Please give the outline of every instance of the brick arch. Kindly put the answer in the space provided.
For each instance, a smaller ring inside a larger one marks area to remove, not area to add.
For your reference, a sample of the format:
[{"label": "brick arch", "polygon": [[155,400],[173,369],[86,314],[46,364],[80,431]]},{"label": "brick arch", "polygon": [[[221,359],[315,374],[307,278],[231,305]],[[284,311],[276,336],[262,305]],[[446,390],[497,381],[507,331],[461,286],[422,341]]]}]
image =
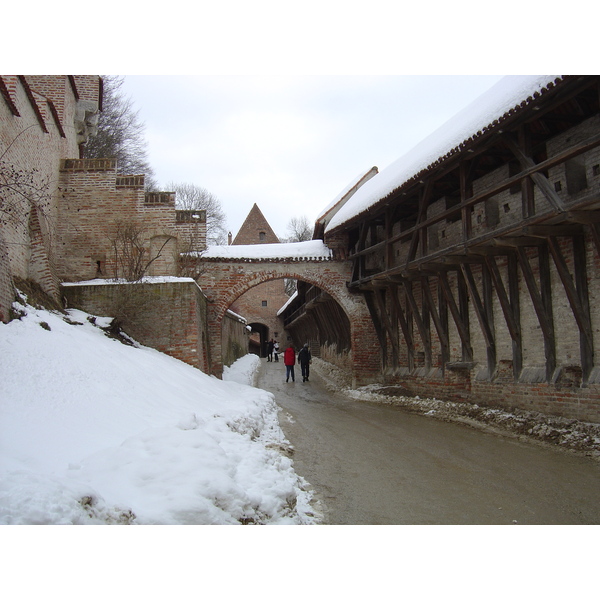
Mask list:
[{"label": "brick arch", "polygon": [[211,349],[211,373],[218,376],[222,374],[221,328],[225,313],[237,298],[254,287],[271,280],[285,278],[299,279],[318,287],[330,295],[344,311],[350,323],[353,379],[356,382],[367,382],[376,378],[380,368],[380,354],[372,321],[364,299],[361,294],[350,294],[345,283],[350,280],[349,264],[341,261],[284,260],[262,261],[212,259],[204,262],[202,279],[200,284],[209,301],[208,305],[209,317],[209,330]]},{"label": "brick arch", "polygon": [[270,281],[287,278],[301,280],[318,287],[333,297],[344,310],[347,314],[350,308],[344,294],[340,294],[341,284],[343,284],[345,289],[345,280],[340,282],[338,286],[334,285],[330,282],[323,284],[324,283],[305,273],[301,273],[291,270],[290,271],[276,276],[263,272],[257,272],[247,279],[239,282],[233,287],[223,292],[222,301],[227,306],[221,306],[217,314],[219,319],[222,319],[227,309],[242,295],[253,288]]}]

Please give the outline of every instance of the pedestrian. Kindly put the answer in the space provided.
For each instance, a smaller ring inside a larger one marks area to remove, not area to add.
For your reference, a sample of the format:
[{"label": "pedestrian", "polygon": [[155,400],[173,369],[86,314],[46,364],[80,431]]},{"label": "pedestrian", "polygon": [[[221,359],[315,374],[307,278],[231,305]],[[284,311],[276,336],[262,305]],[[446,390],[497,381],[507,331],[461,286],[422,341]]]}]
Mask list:
[{"label": "pedestrian", "polygon": [[279,349],[279,345],[277,341],[275,339],[274,344],[274,358],[275,362],[278,362]]},{"label": "pedestrian", "polygon": [[293,383],[295,379],[294,367],[296,360],[295,350],[291,344],[284,352],[284,363],[286,367],[286,382],[289,382],[290,375]]},{"label": "pedestrian", "polygon": [[272,338],[268,343],[267,350],[267,361],[271,363],[273,359],[273,355],[274,343]]},{"label": "pedestrian", "polygon": [[309,366],[311,363],[311,354],[308,343],[305,343],[303,347],[298,354],[298,361],[300,364],[302,373],[303,381],[304,382],[309,380]]}]

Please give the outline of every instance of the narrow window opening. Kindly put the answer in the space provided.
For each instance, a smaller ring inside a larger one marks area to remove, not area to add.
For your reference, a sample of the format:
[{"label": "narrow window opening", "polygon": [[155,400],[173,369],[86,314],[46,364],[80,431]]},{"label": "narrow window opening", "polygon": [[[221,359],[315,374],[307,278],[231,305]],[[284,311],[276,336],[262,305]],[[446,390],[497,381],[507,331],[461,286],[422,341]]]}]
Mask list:
[{"label": "narrow window opening", "polygon": [[580,157],[566,161],[565,165],[567,188],[569,195],[575,194],[587,188],[588,186],[584,161]]}]

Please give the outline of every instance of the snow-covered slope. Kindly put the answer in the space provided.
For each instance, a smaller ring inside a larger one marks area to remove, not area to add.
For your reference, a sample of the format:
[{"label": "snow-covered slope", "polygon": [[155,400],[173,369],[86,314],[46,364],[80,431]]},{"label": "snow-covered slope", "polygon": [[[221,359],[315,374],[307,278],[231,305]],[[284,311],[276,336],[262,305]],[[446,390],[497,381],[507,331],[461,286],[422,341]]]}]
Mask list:
[{"label": "snow-covered slope", "polygon": [[70,309],[68,317],[22,304],[16,306],[24,316],[0,327],[0,524],[84,524],[107,523],[164,524],[313,523],[308,495],[290,460],[276,449],[287,445],[277,420],[277,407],[271,393],[250,386],[260,359],[249,354],[226,370],[224,382],[147,347],[125,345],[106,336],[102,329],[111,321]]}]

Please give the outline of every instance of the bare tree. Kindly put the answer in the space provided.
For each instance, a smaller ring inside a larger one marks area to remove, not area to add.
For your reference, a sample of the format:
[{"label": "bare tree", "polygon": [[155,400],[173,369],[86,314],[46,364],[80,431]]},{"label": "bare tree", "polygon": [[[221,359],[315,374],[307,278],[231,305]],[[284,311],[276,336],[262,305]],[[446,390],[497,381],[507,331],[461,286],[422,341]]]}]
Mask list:
[{"label": "bare tree", "polygon": [[181,210],[205,210],[206,214],[207,236],[206,245],[220,245],[225,244],[227,239],[226,220],[226,216],[218,199],[211,193],[203,187],[189,183],[181,183],[177,184],[172,182],[168,185],[169,191],[176,191],[176,207]]},{"label": "bare tree", "polygon": [[285,241],[288,242],[295,242],[308,241],[312,239],[313,230],[310,225],[308,218],[305,215],[300,217],[292,217],[288,224],[287,229],[290,235]]},{"label": "bare tree", "polygon": [[[289,222],[287,228],[290,235],[281,241],[288,243],[295,242],[308,241],[312,239],[312,235],[313,231],[306,216],[299,217],[292,217]],[[294,279],[284,279],[285,292],[289,297],[297,290],[297,281]]]},{"label": "bare tree", "polygon": [[84,153],[86,158],[117,158],[117,170],[120,174],[133,175],[146,174],[146,189],[152,190],[157,188],[153,171],[149,164],[147,154],[147,142],[144,136],[145,132],[145,125],[139,118],[139,110],[135,110],[131,99],[124,96],[121,88],[125,79],[120,76],[103,76],[103,107],[98,120],[98,132],[96,136],[89,138],[85,145]]},{"label": "bare tree", "polygon": [[154,257],[150,257],[147,247],[144,228],[135,222],[124,221],[116,223],[114,231],[110,238],[114,264],[114,279],[124,279],[131,282],[140,281],[146,274],[151,264],[160,258],[165,247],[172,237],[165,235],[165,240]]}]

